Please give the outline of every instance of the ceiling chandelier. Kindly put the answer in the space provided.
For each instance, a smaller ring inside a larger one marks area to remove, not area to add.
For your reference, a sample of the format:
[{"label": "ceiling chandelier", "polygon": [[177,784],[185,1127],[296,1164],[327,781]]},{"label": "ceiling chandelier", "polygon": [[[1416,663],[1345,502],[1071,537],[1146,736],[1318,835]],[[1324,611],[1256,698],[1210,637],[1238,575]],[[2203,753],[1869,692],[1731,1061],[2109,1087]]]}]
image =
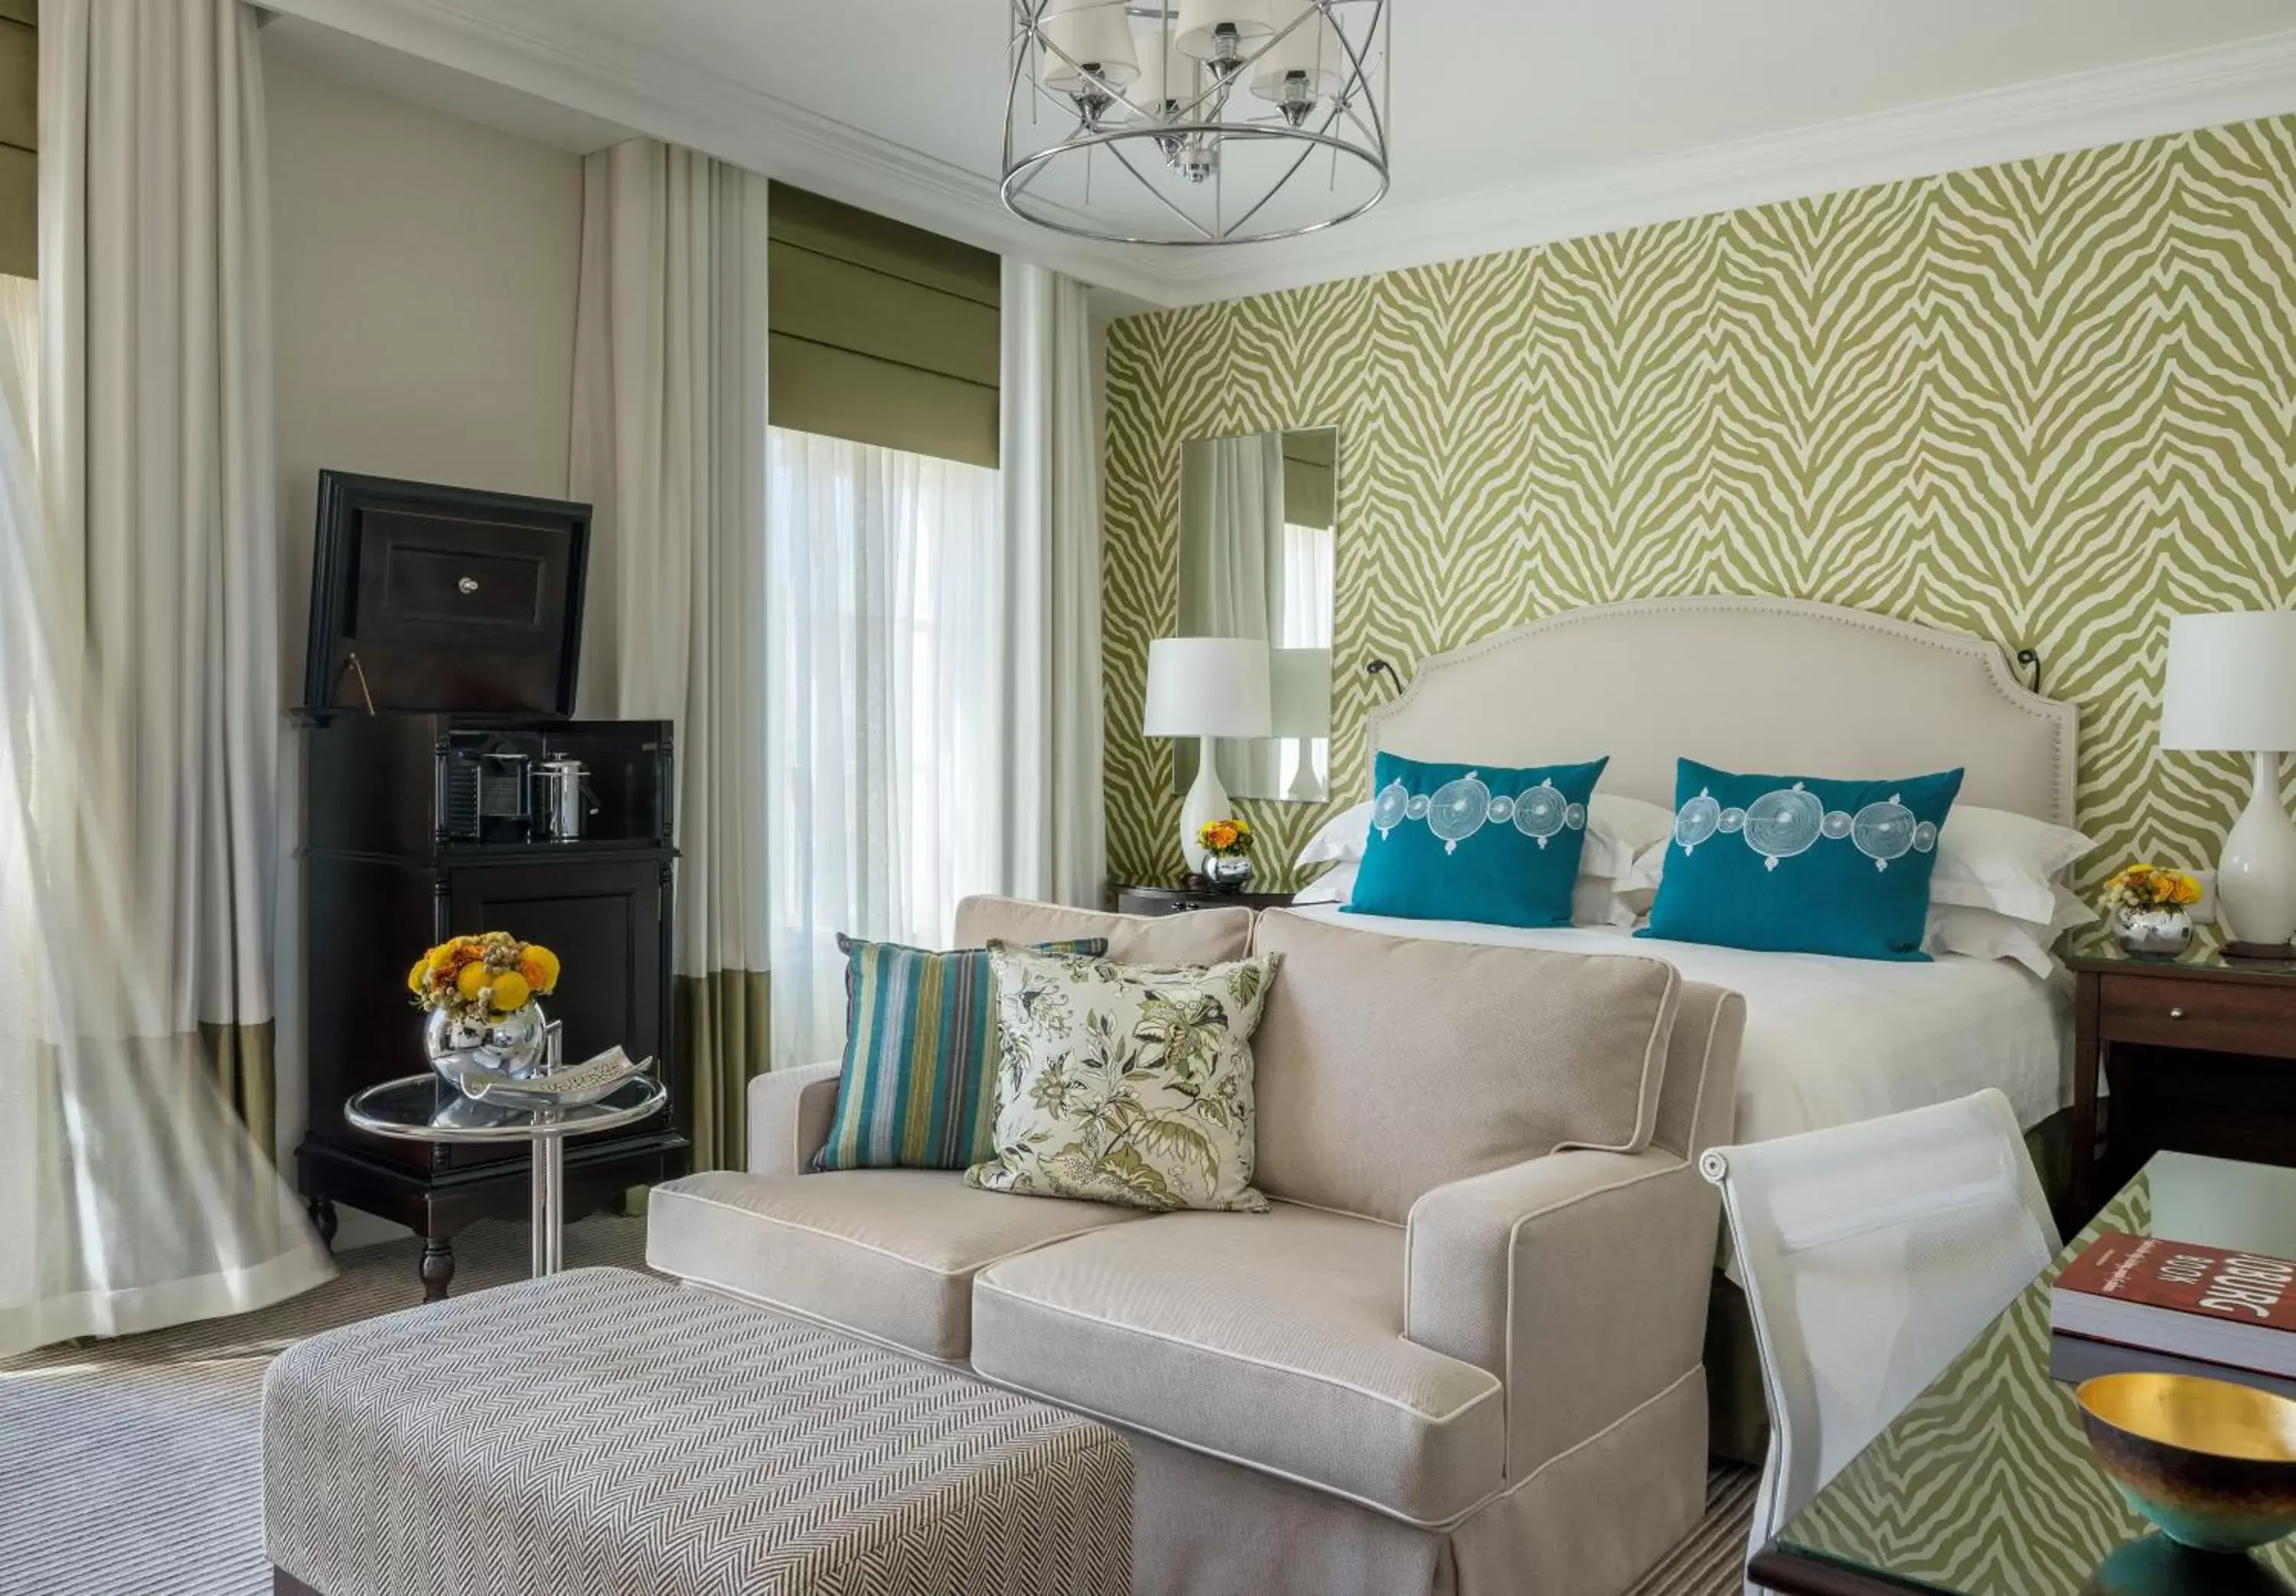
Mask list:
[{"label": "ceiling chandelier", "polygon": [[1387,0],[1177,0],[1177,6],[1114,0],[1015,0],[1009,71],[1001,198],[1014,215],[1068,234],[1113,241],[1181,245],[1228,244],[1294,236],[1344,222],[1374,206],[1387,191]]}]

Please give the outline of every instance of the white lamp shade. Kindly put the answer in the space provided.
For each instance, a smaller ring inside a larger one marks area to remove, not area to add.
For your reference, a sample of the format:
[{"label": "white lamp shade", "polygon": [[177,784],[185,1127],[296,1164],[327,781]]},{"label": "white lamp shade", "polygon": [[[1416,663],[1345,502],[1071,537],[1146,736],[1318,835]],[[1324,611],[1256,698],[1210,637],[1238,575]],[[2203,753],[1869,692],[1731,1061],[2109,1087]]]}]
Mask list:
[{"label": "white lamp shade", "polygon": [[1272,649],[1270,655],[1273,735],[1283,738],[1322,738],[1330,735],[1332,692],[1332,653],[1328,648]]},{"label": "white lamp shade", "polygon": [[1271,735],[1270,651],[1264,642],[1249,639],[1191,637],[1152,640],[1143,733],[1152,737],[1193,737],[1265,738]]},{"label": "white lamp shade", "polygon": [[1043,53],[1042,77],[1046,86],[1062,94],[1075,94],[1088,82],[1079,67],[1092,67],[1108,89],[1119,92],[1139,77],[1140,70],[1125,0],[1048,0],[1038,24],[1042,37],[1062,54],[1047,48]]},{"label": "white lamp shade", "polygon": [[2162,703],[2159,743],[2164,749],[2279,752],[2296,750],[2296,611],[2275,610],[2174,617],[2171,621],[2166,683]]},{"label": "white lamp shade", "polygon": [[1279,25],[1291,23],[1295,14],[1300,20],[1252,61],[1251,86],[1255,94],[1266,100],[1281,101],[1287,76],[1295,71],[1303,74],[1317,100],[1338,96],[1349,76],[1350,61],[1336,28],[1321,10],[1300,0],[1288,0],[1288,8],[1278,11]]},{"label": "white lamp shade", "polygon": [[1242,50],[1248,53],[1275,31],[1267,0],[1181,0],[1174,31],[1177,46],[1185,54],[1200,61],[1214,60],[1219,53],[1214,38],[1222,25],[1233,27]]}]

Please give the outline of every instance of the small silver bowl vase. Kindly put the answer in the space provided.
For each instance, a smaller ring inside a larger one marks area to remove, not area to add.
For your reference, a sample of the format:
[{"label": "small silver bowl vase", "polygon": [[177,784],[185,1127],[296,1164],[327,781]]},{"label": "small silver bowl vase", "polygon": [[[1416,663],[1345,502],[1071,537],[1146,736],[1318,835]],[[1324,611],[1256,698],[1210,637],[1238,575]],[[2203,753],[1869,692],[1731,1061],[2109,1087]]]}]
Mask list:
[{"label": "small silver bowl vase", "polygon": [[2194,928],[2185,907],[2170,905],[2149,909],[2119,908],[2113,912],[2110,923],[2112,937],[2125,954],[2136,958],[2173,960],[2180,956],[2191,944]]},{"label": "small silver bowl vase", "polygon": [[1248,886],[1253,875],[1252,862],[1247,854],[1210,855],[1205,859],[1203,873],[1209,887],[1216,892],[1229,893],[1239,892]]},{"label": "small silver bowl vase", "polygon": [[423,1031],[426,1051],[432,1068],[462,1091],[464,1076],[483,1071],[523,1080],[541,1072],[546,1055],[546,1020],[538,1001],[530,999],[526,1004],[490,1024],[472,1024],[459,1019],[443,1009],[430,1011]]}]

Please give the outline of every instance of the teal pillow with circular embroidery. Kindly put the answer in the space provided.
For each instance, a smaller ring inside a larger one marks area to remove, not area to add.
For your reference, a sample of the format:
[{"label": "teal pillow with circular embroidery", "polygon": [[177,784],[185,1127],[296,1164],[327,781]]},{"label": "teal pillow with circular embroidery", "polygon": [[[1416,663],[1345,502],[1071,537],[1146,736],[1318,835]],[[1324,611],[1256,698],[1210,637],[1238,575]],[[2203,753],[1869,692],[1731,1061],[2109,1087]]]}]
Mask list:
[{"label": "teal pillow with circular embroidery", "polygon": [[1524,927],[1565,926],[1570,922],[1571,897],[1586,834],[1587,806],[1607,759],[1578,765],[1517,768],[1421,762],[1382,752],[1375,759],[1374,799],[1367,845],[1347,912],[1411,919],[1447,920]]},{"label": "teal pillow with circular embroidery", "polygon": [[1882,961],[1926,962],[1923,949],[1938,839],[1964,778],[1961,769],[1899,780],[1855,781],[1734,773],[1683,758],[1677,762],[1677,814],[1659,888],[1644,937],[1768,951],[1809,953]]}]

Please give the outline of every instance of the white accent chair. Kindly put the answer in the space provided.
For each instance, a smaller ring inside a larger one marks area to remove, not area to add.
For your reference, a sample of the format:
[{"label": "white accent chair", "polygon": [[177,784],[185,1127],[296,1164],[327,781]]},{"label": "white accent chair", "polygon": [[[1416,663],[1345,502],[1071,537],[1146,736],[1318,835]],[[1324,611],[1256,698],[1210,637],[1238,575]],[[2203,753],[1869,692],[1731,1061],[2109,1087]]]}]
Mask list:
[{"label": "white accent chair", "polygon": [[1766,1142],[1709,1150],[1700,1169],[1718,1188],[1755,1328],[1771,1419],[1771,1440],[1749,1543],[1750,1559],[1961,1353],[2055,1256],[2060,1240],[2008,1099],[1990,1087],[1953,1102]]}]

